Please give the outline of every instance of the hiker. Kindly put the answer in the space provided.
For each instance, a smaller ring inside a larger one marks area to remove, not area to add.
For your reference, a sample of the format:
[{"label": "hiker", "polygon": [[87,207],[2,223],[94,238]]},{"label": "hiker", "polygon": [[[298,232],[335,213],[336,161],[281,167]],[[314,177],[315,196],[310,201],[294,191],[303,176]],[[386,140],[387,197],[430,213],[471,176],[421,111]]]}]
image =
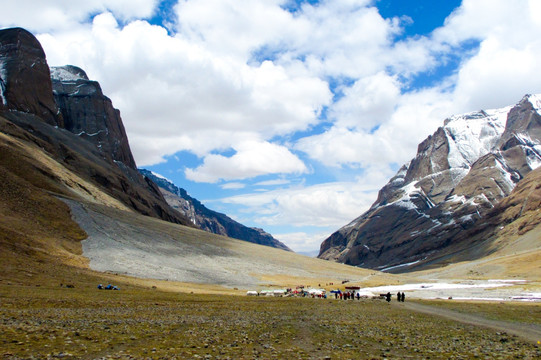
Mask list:
[{"label": "hiker", "polygon": [[397,294],[397,301],[400,302],[401,300],[401,294],[399,291]]},{"label": "hiker", "polygon": [[103,285],[101,284],[100,284],[96,287],[101,290],[102,288],[103,290]]},{"label": "hiker", "polygon": [[404,302],[405,300],[405,294],[406,293],[402,292],[401,297],[401,302]]},{"label": "hiker", "polygon": [[359,299],[360,301],[360,295],[359,291],[356,295],[358,301]]},{"label": "hiker", "polygon": [[391,301],[391,295],[389,291],[386,295],[386,301],[389,302]]}]

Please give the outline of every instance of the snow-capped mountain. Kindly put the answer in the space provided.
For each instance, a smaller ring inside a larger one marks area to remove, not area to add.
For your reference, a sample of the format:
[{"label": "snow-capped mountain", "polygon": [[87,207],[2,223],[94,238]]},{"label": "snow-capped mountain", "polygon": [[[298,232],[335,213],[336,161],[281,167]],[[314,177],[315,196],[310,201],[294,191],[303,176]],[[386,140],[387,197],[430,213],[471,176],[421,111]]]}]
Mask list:
[{"label": "snow-capped mountain", "polygon": [[377,200],[368,211],[333,234],[322,243],[319,257],[364,267],[378,269],[391,268],[404,270],[420,262],[426,262],[459,241],[468,242],[464,237],[465,230],[475,228],[489,211],[504,198],[510,195],[515,187],[527,174],[541,165],[541,95],[527,95],[516,105],[500,109],[481,111],[452,117],[445,120],[444,125],[419,145],[416,157],[402,167],[392,179],[380,190]]},{"label": "snow-capped mountain", "polygon": [[166,178],[160,175],[145,169],[139,169],[141,174],[152,181],[157,184],[168,204],[190,220],[196,227],[209,232],[234,238],[254,243],[291,251],[287,246],[262,229],[258,228],[251,228],[243,225],[232,219],[226,215],[206,208],[201,202],[191,196],[183,189],[178,187],[172,182]]}]

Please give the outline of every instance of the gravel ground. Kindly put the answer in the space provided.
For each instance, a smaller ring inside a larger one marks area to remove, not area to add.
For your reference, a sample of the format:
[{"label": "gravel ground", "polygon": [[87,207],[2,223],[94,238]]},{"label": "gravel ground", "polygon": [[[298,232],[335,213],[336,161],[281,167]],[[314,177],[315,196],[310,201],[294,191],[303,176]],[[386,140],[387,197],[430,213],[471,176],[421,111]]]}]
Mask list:
[{"label": "gravel ground", "polygon": [[90,268],[97,271],[124,274],[135,277],[203,284],[211,284],[248,289],[260,286],[265,283],[261,278],[270,275],[275,276],[279,275],[323,279],[328,278],[335,279],[339,278],[362,280],[370,271],[302,256],[286,251],[217,236],[202,231],[180,227],[143,216],[121,216],[116,213],[104,213],[92,210],[88,206],[72,201],[65,201],[70,205],[73,217],[89,236],[82,243],[83,255],[90,259]]}]

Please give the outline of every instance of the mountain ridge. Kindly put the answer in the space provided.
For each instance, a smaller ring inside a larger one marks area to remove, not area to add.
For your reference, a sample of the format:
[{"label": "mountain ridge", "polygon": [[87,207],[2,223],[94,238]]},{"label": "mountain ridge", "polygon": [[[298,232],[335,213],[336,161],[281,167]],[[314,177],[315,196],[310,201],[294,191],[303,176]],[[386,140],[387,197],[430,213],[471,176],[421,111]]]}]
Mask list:
[{"label": "mountain ridge", "polygon": [[232,219],[226,215],[209,209],[198,200],[188,195],[186,190],[178,187],[169,180],[162,176],[145,169],[138,169],[142,174],[157,184],[169,205],[191,220],[194,225],[201,229],[209,232],[234,238],[262,245],[270,246],[288,251],[292,251],[289,247],[273,237],[262,229],[258,228],[251,228],[243,225]]},{"label": "mountain ridge", "polygon": [[[419,144],[417,154],[411,161],[402,166],[395,176],[379,191],[377,199],[368,211],[334,233],[322,243],[318,257],[354,265],[377,269],[388,268],[400,265],[426,262],[455,243],[467,243],[468,239],[463,238],[464,231],[475,227],[483,217],[503,199],[510,195],[518,182],[541,164],[541,151],[540,140],[541,118],[539,111],[541,100],[540,95],[526,95],[517,105],[498,109],[481,111],[455,116],[445,120],[444,125]],[[402,266],[401,271],[412,267]]]}]

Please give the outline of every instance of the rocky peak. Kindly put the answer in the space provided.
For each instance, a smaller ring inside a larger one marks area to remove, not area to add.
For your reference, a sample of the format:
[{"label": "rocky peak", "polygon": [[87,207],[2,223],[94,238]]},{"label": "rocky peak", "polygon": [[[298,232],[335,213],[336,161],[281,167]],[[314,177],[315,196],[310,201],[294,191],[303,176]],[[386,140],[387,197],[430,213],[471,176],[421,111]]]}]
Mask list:
[{"label": "rocky peak", "polygon": [[423,261],[459,241],[464,230],[471,228],[500,201],[510,195],[518,182],[534,169],[541,165],[541,95],[527,95],[517,105],[500,109],[481,111],[452,117],[445,120],[444,125],[420,144],[415,158],[403,166],[393,178],[380,191],[377,200],[367,212],[332,235],[322,243],[319,257],[371,268],[379,268]]},{"label": "rocky peak", "polygon": [[130,149],[127,136],[118,110],[114,108],[110,99],[104,95],[98,82],[89,80],[85,72],[80,68],[68,65],[69,66],[51,68],[52,87],[54,94],[54,98],[63,116],[65,129],[96,145],[99,150],[105,155],[112,156],[113,160],[121,162],[132,169],[136,169],[136,165]]},{"label": "rocky peak", "polygon": [[52,93],[52,87],[49,68],[47,64],[45,54],[38,40],[29,32],[21,28],[13,28],[0,31],[0,110],[13,110],[36,115],[50,125],[63,127],[63,118],[55,103]]}]

